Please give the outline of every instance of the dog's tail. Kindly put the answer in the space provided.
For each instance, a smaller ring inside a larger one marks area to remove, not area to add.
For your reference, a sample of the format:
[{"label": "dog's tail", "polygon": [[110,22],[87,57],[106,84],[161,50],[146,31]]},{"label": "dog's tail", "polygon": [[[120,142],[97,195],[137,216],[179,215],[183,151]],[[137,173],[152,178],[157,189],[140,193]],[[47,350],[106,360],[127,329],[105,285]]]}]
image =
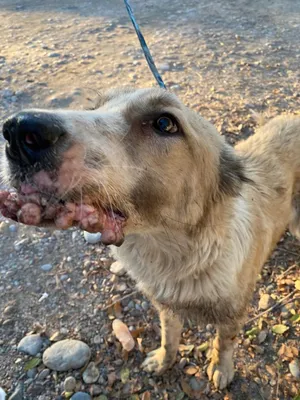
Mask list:
[{"label": "dog's tail", "polygon": [[292,174],[294,181],[292,204],[292,214],[289,226],[289,229],[293,235],[300,239],[300,115],[293,116],[291,115],[279,116],[270,120],[268,115],[255,114],[254,116],[260,127],[257,133],[262,146],[269,147],[268,148],[280,161],[280,165],[286,169],[287,173]]},{"label": "dog's tail", "polygon": [[275,134],[274,138],[278,143],[281,148],[281,160],[289,167],[290,171],[294,173],[294,183],[292,203],[292,212],[289,227],[290,232],[300,240],[300,116],[285,116],[281,117],[277,117],[266,124],[267,128],[270,124],[270,129],[274,130]]},{"label": "dog's tail", "polygon": [[288,165],[290,169],[295,171],[295,176],[296,180],[300,179],[300,115],[286,115],[275,117],[268,121],[268,115],[262,115],[258,117],[263,126],[260,127],[258,131],[266,140],[268,147],[271,147],[282,163]]}]

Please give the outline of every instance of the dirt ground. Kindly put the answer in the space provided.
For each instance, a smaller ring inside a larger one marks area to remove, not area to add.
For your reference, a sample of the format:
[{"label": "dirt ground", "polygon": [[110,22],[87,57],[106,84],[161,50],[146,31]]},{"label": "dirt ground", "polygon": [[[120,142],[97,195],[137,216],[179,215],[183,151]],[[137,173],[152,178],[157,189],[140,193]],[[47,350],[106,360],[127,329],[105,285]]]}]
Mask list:
[{"label": "dirt ground", "polygon": [[[62,383],[67,375],[76,378],[77,389],[89,393],[95,399],[183,399],[284,400],[300,398],[298,373],[291,369],[291,363],[298,359],[300,324],[300,291],[295,288],[295,282],[299,277],[300,244],[288,233],[278,245],[258,280],[257,289],[249,309],[249,319],[259,314],[258,301],[267,293],[270,304],[279,306],[254,321],[246,324],[241,333],[235,359],[237,372],[228,390],[216,392],[206,378],[207,354],[200,345],[211,340],[213,333],[212,326],[196,327],[187,323],[182,336],[182,347],[173,370],[159,378],[146,374],[139,367],[147,351],[159,346],[159,323],[155,311],[143,297],[135,292],[134,283],[126,277],[117,277],[108,270],[112,261],[105,246],[88,244],[80,231],[54,232],[20,226],[4,221],[0,225],[0,385],[10,395],[19,383],[24,382],[24,393],[18,398],[43,400],[64,399]],[[276,115],[287,111],[300,114],[300,0],[163,0],[148,0],[144,2],[132,1],[132,5],[166,85],[188,105],[213,122],[222,134],[232,143],[253,133],[255,124],[250,110]],[[97,90],[126,85],[145,87],[155,85],[121,0],[47,0],[0,0],[0,124],[10,114],[23,108],[92,107],[97,97]],[[30,331],[41,332],[48,337],[58,331],[62,337],[81,339],[90,346],[100,372],[98,382],[91,385],[83,382],[81,370],[67,373],[43,372],[46,368],[41,362],[32,373],[24,371],[31,357],[17,352],[17,344]],[[139,339],[139,345],[128,355],[124,354],[112,333],[111,322],[119,314]],[[279,324],[288,328],[284,334],[274,333],[274,327]],[[106,306],[125,296],[123,300],[110,309]],[[277,303],[288,295],[288,305]],[[41,269],[44,264],[52,264],[48,272]]]}]

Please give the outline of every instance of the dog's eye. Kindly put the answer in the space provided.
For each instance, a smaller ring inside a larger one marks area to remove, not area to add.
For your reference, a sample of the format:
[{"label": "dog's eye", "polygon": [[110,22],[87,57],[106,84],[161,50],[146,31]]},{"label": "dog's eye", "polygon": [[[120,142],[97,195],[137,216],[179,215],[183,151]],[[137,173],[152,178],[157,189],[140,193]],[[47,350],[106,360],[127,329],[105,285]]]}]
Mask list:
[{"label": "dog's eye", "polygon": [[176,134],[179,130],[176,120],[171,116],[167,115],[162,115],[164,116],[161,116],[153,122],[153,125],[154,129],[160,133],[165,134]]}]

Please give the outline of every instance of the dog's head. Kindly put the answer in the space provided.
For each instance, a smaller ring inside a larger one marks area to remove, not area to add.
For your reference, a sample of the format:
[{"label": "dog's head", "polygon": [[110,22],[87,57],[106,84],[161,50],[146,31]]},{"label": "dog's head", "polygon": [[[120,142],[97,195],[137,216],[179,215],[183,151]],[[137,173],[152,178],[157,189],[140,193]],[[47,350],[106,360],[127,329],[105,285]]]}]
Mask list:
[{"label": "dog's head", "polygon": [[118,244],[126,233],[154,231],[165,226],[175,225],[181,230],[200,223],[209,202],[219,201],[220,195],[235,195],[243,178],[243,172],[240,163],[211,124],[183,105],[176,96],[162,89],[123,89],[110,91],[102,96],[97,109],[91,111],[45,110],[33,110],[23,111],[11,117],[4,123],[3,130],[6,145],[2,171],[6,182],[17,189],[18,195],[12,199],[7,193],[0,196],[0,207],[4,215],[32,224],[54,221],[57,227],[66,228],[74,224],[92,232],[102,230],[104,242]]}]

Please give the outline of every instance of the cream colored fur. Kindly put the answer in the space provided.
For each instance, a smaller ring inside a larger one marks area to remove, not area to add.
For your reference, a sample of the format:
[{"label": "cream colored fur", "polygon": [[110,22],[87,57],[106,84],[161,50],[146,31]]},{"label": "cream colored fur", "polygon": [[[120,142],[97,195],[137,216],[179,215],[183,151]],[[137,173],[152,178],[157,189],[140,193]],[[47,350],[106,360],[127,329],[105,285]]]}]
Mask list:
[{"label": "cream colored fur", "polygon": [[[125,240],[121,247],[112,249],[116,258],[120,259],[140,290],[151,299],[159,311],[162,325],[162,346],[145,360],[144,369],[162,374],[175,360],[183,317],[189,317],[198,322],[211,323],[217,326],[217,335],[214,344],[212,360],[207,372],[218,388],[222,389],[230,383],[234,374],[232,357],[235,338],[242,326],[258,275],[264,263],[289,224],[293,232],[300,236],[300,118],[289,116],[275,118],[260,128],[255,135],[232,149],[210,123],[186,107],[171,93],[158,89],[122,89],[105,94],[96,110],[83,112],[55,111],[69,133],[72,157],[76,162],[73,175],[68,171],[69,193],[87,194],[97,204],[119,210],[126,215]],[[158,117],[167,113],[175,118],[180,129],[178,135],[159,135],[152,124]]]}]

